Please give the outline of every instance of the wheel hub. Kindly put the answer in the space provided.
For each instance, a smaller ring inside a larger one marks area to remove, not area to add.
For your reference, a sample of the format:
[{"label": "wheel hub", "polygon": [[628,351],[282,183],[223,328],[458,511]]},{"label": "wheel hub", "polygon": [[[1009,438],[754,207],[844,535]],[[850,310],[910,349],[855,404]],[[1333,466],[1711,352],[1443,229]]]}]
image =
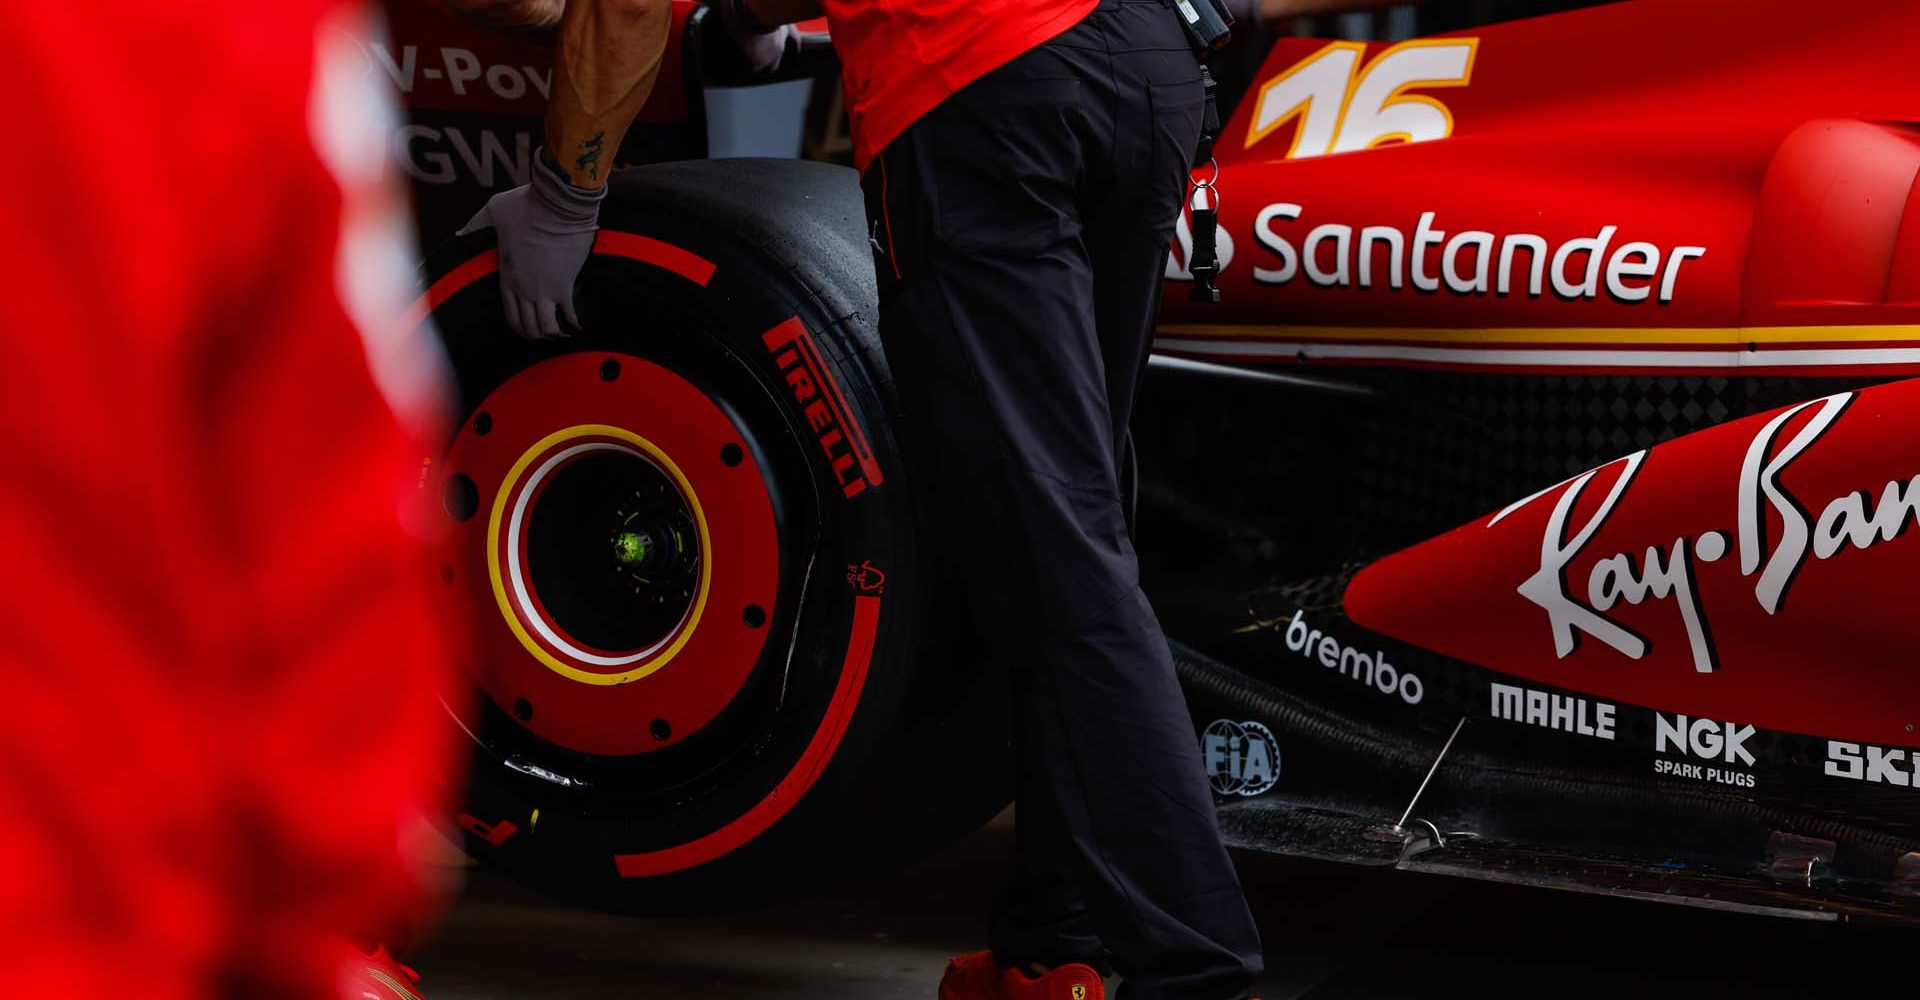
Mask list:
[{"label": "wheel hub", "polygon": [[779,589],[779,542],[768,485],[746,435],[717,403],[672,371],[636,357],[584,351],[538,363],[509,378],[482,402],[450,448],[442,474],[448,514],[457,526],[441,577],[468,594],[466,605],[483,609],[469,671],[490,700],[543,740],[596,756],[644,753],[679,742],[710,722],[749,684],[764,648]]}]

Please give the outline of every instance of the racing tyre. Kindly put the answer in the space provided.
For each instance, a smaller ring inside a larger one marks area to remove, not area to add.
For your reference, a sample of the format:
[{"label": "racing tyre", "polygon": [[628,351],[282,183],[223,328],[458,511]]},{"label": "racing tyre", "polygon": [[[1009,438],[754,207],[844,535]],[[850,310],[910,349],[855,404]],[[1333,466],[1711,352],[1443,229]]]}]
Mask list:
[{"label": "racing tyre", "polygon": [[524,342],[503,325],[491,231],[458,238],[430,259],[426,302],[455,369],[462,421],[427,479],[453,529],[438,573],[467,620],[470,703],[452,711],[473,751],[459,834],[474,857],[556,897],[636,913],[688,912],[750,905],[912,859],[976,827],[1006,802],[1010,786],[1003,682],[940,609],[895,424],[896,401],[874,327],[875,295],[862,201],[850,170],[794,161],[727,160],[649,166],[616,174],[577,300],[586,332],[564,340]]}]

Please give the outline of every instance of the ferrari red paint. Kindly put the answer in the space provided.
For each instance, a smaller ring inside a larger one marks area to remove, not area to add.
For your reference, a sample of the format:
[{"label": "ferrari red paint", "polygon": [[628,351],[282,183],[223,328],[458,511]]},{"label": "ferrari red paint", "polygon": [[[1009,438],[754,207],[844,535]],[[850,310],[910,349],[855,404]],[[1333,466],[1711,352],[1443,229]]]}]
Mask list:
[{"label": "ferrari red paint", "polygon": [[[411,0],[387,5],[389,37],[364,44],[369,69],[390,80],[409,108],[508,117],[541,118],[551,93],[553,44],[551,35],[490,33],[451,14],[439,0]],[[673,0],[673,25],[659,76],[638,121],[643,124],[684,121],[690,108],[680,41],[688,17],[701,5],[693,0]],[[410,144],[432,138],[417,132],[403,132],[400,141]],[[487,152],[476,145],[468,149]]]},{"label": "ferrari red paint", "polygon": [[[1171,287],[1159,347],[1173,353],[1254,361],[1585,371],[1920,370],[1920,217],[1906,211],[1920,161],[1920,78],[1911,71],[1910,40],[1920,35],[1920,8],[1903,0],[1862,0],[1837,18],[1800,18],[1796,3],[1629,2],[1396,44],[1286,40],[1274,48],[1255,88],[1240,102],[1219,143],[1224,304],[1197,308]],[[1186,220],[1168,277],[1185,281]]]},{"label": "ferrari red paint", "polygon": [[1794,732],[1909,744],[1920,718],[1920,695],[1913,694],[1911,610],[1920,594],[1914,575],[1920,503],[1920,382],[1910,381],[1817,399],[1725,425],[1629,455],[1568,480],[1435,540],[1382,560],[1359,573],[1345,597],[1350,617],[1367,628],[1477,665],[1601,697]]},{"label": "ferrari red paint", "polygon": [[[479,621],[480,647],[468,668],[478,686],[503,711],[516,713],[529,730],[554,743],[586,753],[617,755],[647,752],[678,743],[718,715],[743,688],[768,638],[766,627],[743,616],[743,609],[775,607],[780,543],[763,473],[726,413],[681,376],[637,357],[580,352],[551,359],[522,371],[486,398],[450,448],[439,474],[444,480],[464,475],[476,485],[478,509],[459,524],[447,555],[451,585],[463,589],[472,607],[491,609]],[[693,508],[702,562],[698,595],[678,627],[643,649],[603,649],[571,635],[540,600],[526,534],[543,485],[583,455],[605,451],[633,455],[670,473]]]}]

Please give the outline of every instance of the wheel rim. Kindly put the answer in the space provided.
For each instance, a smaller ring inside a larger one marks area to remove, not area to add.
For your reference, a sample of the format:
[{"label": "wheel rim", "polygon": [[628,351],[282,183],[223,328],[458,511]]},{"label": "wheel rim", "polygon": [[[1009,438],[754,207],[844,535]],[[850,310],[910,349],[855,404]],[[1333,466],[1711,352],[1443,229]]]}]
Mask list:
[{"label": "wheel rim", "polygon": [[528,367],[504,381],[476,408],[449,450],[442,474],[447,513],[456,525],[447,564],[453,585],[467,589],[471,606],[484,608],[468,670],[486,697],[535,736],[566,749],[599,756],[640,755],[678,743],[712,722],[750,682],[767,642],[768,617],[779,591],[780,549],[770,487],[750,434],[695,385],[664,366],[630,355],[594,351],[563,355]]}]

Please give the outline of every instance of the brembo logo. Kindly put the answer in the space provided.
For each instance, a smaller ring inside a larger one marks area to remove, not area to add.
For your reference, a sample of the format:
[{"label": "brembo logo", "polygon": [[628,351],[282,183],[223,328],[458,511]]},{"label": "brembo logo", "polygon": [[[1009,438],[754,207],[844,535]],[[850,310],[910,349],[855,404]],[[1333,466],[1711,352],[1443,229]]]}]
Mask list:
[{"label": "brembo logo", "polygon": [[792,317],[763,335],[763,341],[790,388],[793,399],[800,408],[845,497],[850,498],[882,483],[883,475],[865,435],[849,411],[840,388],[808,330],[798,317]]},{"label": "brembo logo", "polygon": [[[1517,588],[1520,594],[1546,612],[1558,657],[1568,657],[1586,635],[1635,660],[1647,655],[1649,640],[1623,626],[1610,613],[1622,605],[1638,606],[1649,601],[1672,601],[1683,619],[1695,670],[1709,673],[1719,666],[1710,624],[1695,589],[1695,569],[1737,552],[1741,574],[1753,579],[1753,597],[1770,616],[1784,608],[1793,582],[1807,562],[1829,560],[1846,549],[1868,550],[1900,537],[1911,524],[1920,523],[1920,476],[1886,482],[1877,492],[1862,490],[1829,500],[1816,518],[1808,515],[1812,508],[1782,485],[1781,476],[1828,432],[1854,398],[1850,392],[1790,407],[1767,422],[1745,452],[1737,487],[1736,531],[1710,530],[1693,537],[1683,535],[1644,550],[1607,555],[1593,565],[1579,596],[1567,570],[1583,553],[1629,491],[1649,452],[1638,452],[1522,500],[1495,515],[1489,527],[1535,501],[1559,493],[1541,540],[1539,569]],[[1620,470],[1605,496],[1582,521],[1575,522],[1574,509],[1599,472],[1618,466]],[[1782,520],[1779,532],[1766,531],[1769,512]],[[1808,418],[1789,436],[1784,430],[1804,413]]]},{"label": "brembo logo", "polygon": [[1388,662],[1384,652],[1362,653],[1358,647],[1345,646],[1334,637],[1310,626],[1303,611],[1296,613],[1285,633],[1287,648],[1367,687],[1373,688],[1384,694],[1396,694],[1409,705],[1418,705],[1424,697],[1424,683],[1411,671],[1401,672]]}]

